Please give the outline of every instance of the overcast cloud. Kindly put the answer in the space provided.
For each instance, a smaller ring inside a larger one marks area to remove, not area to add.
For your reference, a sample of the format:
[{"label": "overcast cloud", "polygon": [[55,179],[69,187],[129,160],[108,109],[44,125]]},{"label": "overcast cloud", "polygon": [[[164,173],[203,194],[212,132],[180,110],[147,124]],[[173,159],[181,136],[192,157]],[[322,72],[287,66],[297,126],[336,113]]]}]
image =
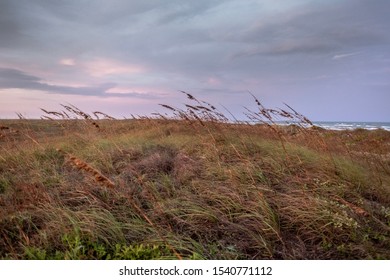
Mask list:
[{"label": "overcast cloud", "polygon": [[133,109],[141,114],[152,113],[158,103],[178,105],[185,101],[179,90],[187,91],[216,104],[221,103],[236,113],[243,111],[242,107],[251,103],[249,90],[268,106],[279,106],[286,102],[313,120],[390,121],[390,16],[390,0],[291,0],[279,1],[259,0],[237,1],[233,0],[161,1],[156,0],[130,1],[123,0],[99,1],[0,0],[0,117],[12,117],[21,110],[26,116],[39,117],[39,107],[52,106],[56,103],[69,102],[81,107],[85,104],[90,110],[99,109],[118,116],[129,115]]}]

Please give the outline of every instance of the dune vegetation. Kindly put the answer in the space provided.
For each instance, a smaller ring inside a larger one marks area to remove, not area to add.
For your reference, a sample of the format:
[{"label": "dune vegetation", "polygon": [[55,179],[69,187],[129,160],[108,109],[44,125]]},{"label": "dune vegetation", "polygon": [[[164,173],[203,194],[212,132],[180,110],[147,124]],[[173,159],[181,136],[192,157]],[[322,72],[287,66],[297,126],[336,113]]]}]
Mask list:
[{"label": "dune vegetation", "polygon": [[[179,108],[161,104],[164,113],[128,119],[115,119],[102,112],[87,113],[74,106],[62,105],[61,110],[53,112],[44,108],[42,120],[0,120],[0,258],[5,259],[390,259],[390,132],[379,130],[330,131],[314,126],[309,120],[288,106],[284,109],[267,109],[254,97],[254,109],[245,109],[250,122],[233,121],[229,112],[224,113],[212,105],[187,93],[188,103]],[[278,125],[278,120],[287,120],[291,125]]]}]

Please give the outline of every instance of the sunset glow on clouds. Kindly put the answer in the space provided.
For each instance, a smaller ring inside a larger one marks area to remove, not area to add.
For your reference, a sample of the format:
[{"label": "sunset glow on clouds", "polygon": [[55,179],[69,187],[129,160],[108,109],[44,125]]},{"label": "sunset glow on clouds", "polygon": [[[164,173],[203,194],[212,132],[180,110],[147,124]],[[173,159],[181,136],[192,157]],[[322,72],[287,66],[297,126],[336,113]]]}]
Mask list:
[{"label": "sunset glow on clouds", "polygon": [[110,75],[114,75],[118,74],[123,75],[130,75],[136,73],[140,73],[146,71],[142,67],[134,65],[126,64],[107,59],[99,58],[100,59],[95,59],[91,61],[84,63],[83,67],[85,67],[86,73],[94,77],[102,77]]},{"label": "sunset glow on clouds", "polygon": [[145,115],[155,111],[160,103],[179,105],[186,101],[180,89],[216,104],[221,104],[238,114],[252,102],[248,90],[269,106],[280,106],[286,102],[313,120],[347,120],[390,121],[390,111],[386,105],[390,103],[390,16],[390,1],[384,0],[367,1],[363,0],[294,0],[278,1],[258,0],[240,1],[236,0],[162,1],[129,1],[121,0],[97,2],[69,1],[59,3],[50,1],[5,0],[0,3],[0,118],[16,117],[15,112],[21,112],[30,117],[40,117],[40,107],[51,109],[61,103],[68,102],[91,110],[98,109],[121,117],[130,111]]},{"label": "sunset glow on clouds", "polygon": [[62,65],[70,66],[74,66],[76,64],[74,60],[75,59],[63,58],[65,59],[61,59],[59,63]]}]

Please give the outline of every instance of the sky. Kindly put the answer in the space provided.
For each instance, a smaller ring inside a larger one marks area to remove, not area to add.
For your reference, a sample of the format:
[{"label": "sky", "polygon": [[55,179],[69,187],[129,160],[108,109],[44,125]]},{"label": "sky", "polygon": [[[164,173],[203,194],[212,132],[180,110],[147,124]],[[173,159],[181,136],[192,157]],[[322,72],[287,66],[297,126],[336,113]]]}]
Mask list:
[{"label": "sky", "polygon": [[39,109],[54,110],[61,109],[60,104],[72,104],[88,112],[101,111],[119,118],[165,111],[159,104],[181,107],[188,101],[181,91],[185,91],[220,108],[226,107],[239,119],[246,108],[256,109],[251,92],[268,108],[282,108],[286,103],[313,121],[390,121],[390,0],[380,0],[191,0],[133,0],[66,0],[0,0],[0,118],[17,118],[16,112],[28,118],[39,118],[44,113]]}]

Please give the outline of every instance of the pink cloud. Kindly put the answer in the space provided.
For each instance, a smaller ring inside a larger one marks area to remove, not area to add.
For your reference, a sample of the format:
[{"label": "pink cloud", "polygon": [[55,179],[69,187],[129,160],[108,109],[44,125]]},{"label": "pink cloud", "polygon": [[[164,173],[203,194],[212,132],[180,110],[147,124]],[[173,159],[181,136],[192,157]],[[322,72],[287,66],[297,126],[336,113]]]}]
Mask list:
[{"label": "pink cloud", "polygon": [[131,87],[115,86],[117,87],[113,87],[107,90],[106,93],[123,93],[123,94],[131,92],[145,93],[149,91],[145,88],[139,87]]},{"label": "pink cloud", "polygon": [[207,81],[208,84],[210,85],[214,85],[214,86],[222,84],[221,83],[221,81],[217,78],[213,77],[209,77]]},{"label": "pink cloud", "polygon": [[145,68],[141,66],[128,64],[123,63],[108,59],[99,58],[88,62],[84,63],[83,67],[87,73],[91,76],[96,77],[102,77],[114,74],[132,74],[144,72]]},{"label": "pink cloud", "polygon": [[76,63],[74,59],[68,58],[64,58],[60,60],[59,63],[59,64],[67,66],[72,66],[76,65]]}]

